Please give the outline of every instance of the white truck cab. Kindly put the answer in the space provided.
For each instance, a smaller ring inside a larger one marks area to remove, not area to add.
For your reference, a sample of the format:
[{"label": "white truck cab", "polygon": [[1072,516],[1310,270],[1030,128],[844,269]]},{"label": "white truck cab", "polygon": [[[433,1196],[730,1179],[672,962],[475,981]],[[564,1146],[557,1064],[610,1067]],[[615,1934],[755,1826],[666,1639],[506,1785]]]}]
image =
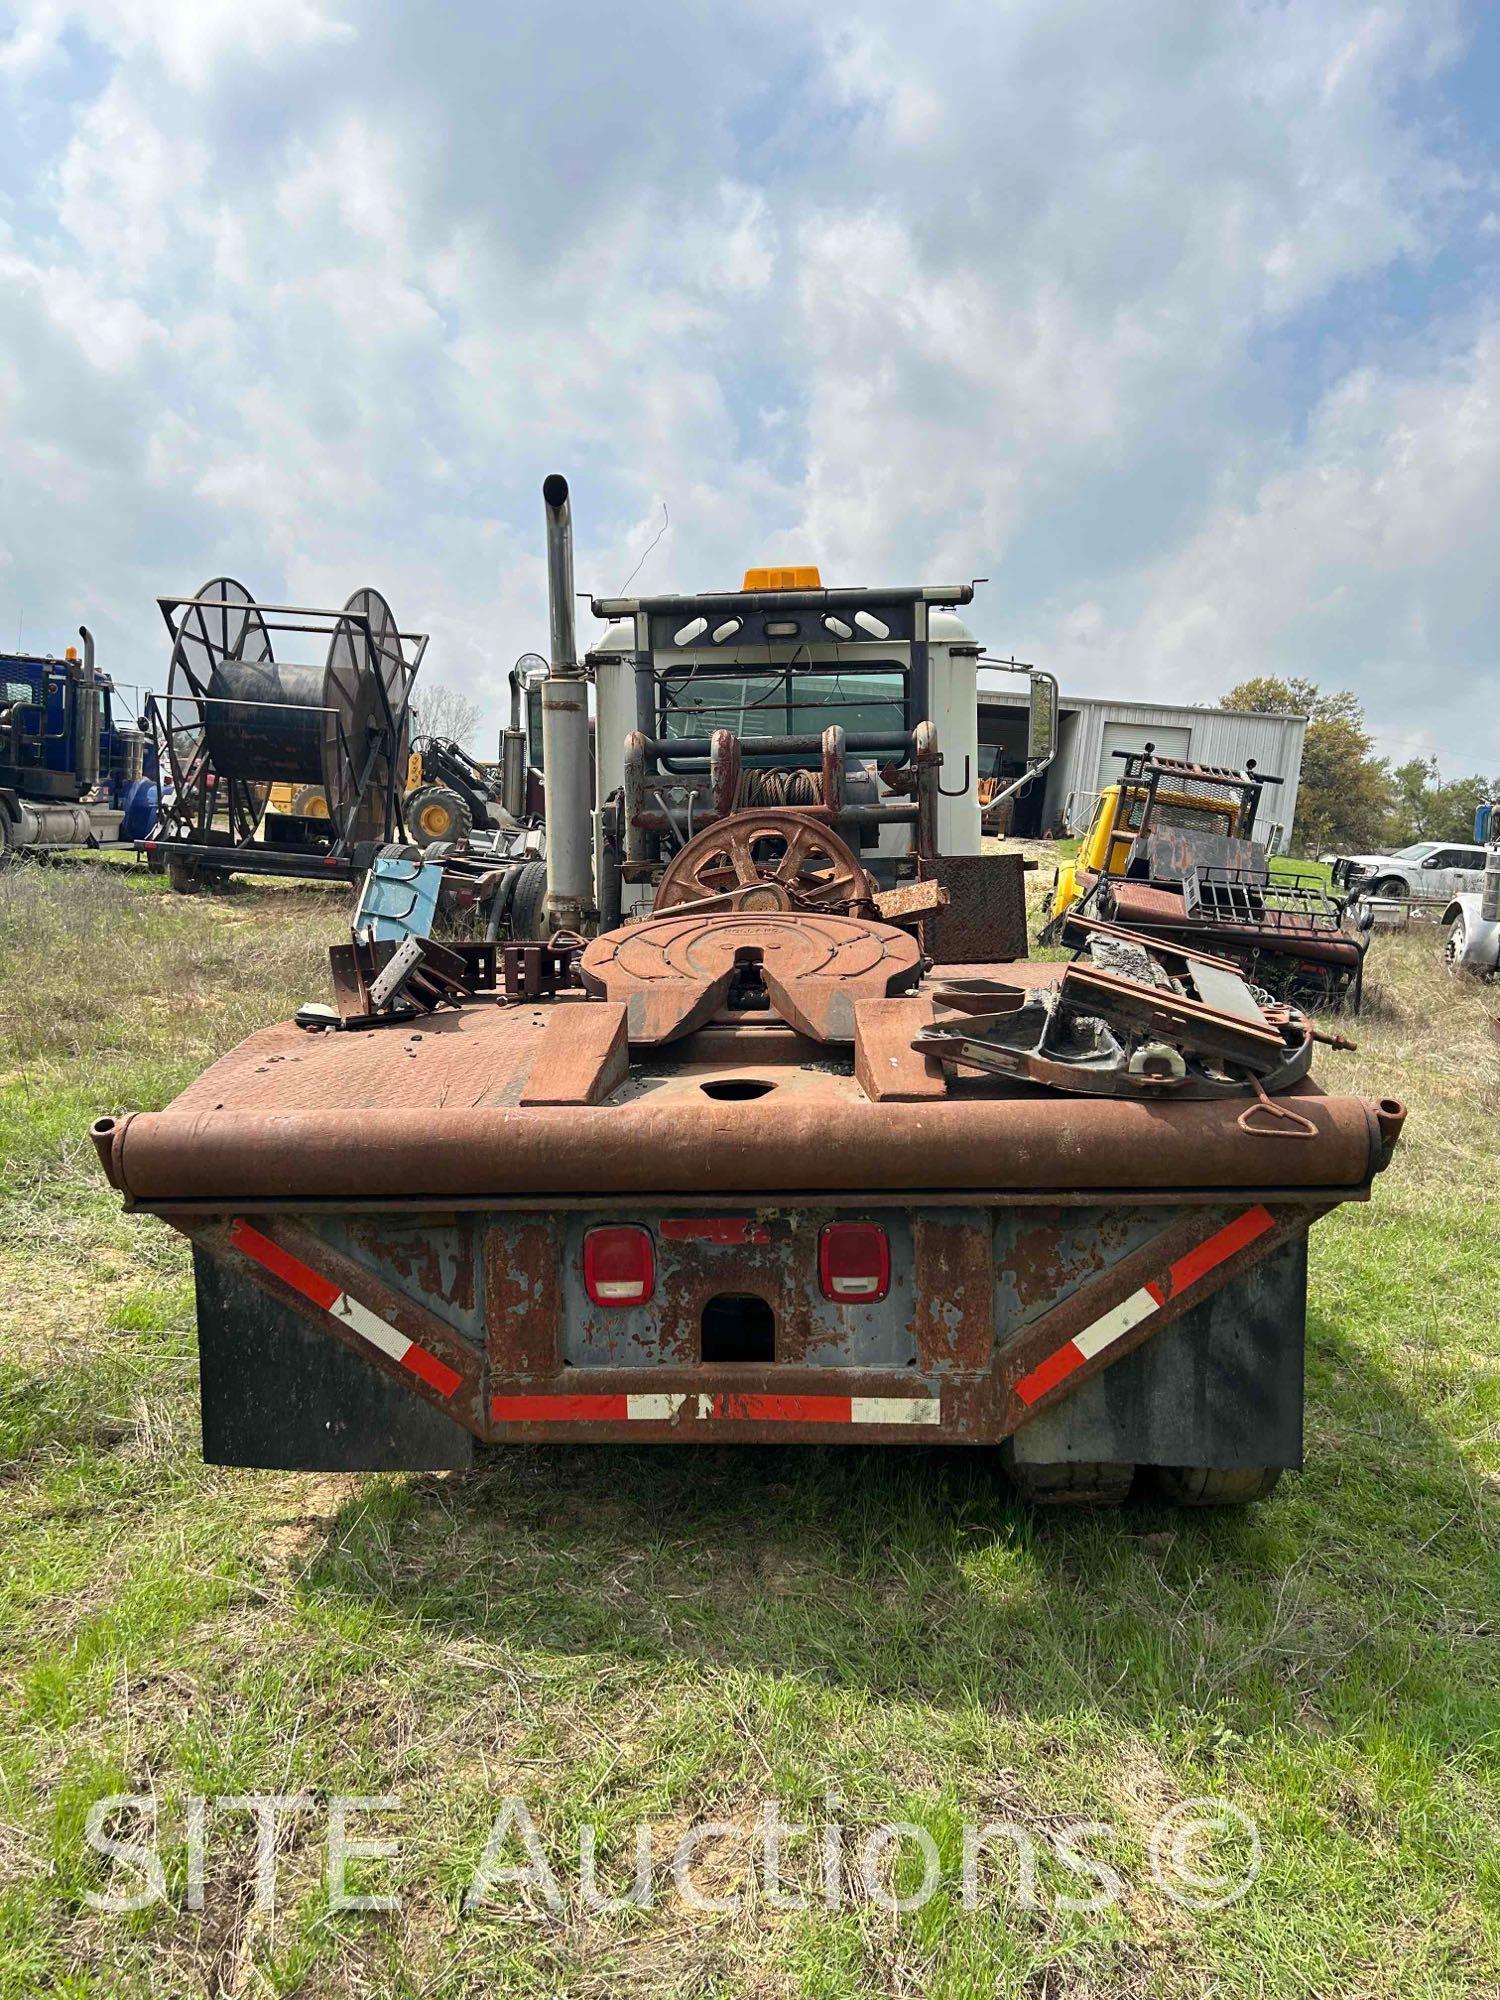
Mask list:
[{"label": "white truck cab", "polygon": [[[715,731],[732,731],[742,745],[747,772],[796,769],[812,773],[820,764],[819,738],[833,725],[845,732],[849,770],[865,806],[892,814],[860,830],[861,859],[875,872],[884,872],[912,850],[914,829],[886,775],[907,763],[912,734],[924,721],[935,729],[939,757],[934,836],[939,853],[960,857],[980,853],[977,670],[981,646],[957,610],[972,599],[972,585],[932,585],[887,589],[825,589],[815,568],[748,570],[740,591],[591,602],[604,627],[584,656],[596,684],[596,800],[603,802],[627,790],[627,738],[643,738],[651,746],[652,778],[704,766]],[[650,884],[626,875],[621,904],[625,914],[650,904]],[[665,786],[646,781],[670,820],[674,803]],[[678,804],[677,826],[688,835],[691,800]]]}]

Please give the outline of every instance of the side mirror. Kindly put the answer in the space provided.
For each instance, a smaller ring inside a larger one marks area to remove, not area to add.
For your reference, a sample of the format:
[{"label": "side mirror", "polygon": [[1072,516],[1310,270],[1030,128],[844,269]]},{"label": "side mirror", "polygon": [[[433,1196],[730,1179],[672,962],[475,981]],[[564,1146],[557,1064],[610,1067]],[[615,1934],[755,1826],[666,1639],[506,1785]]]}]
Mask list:
[{"label": "side mirror", "polygon": [[1030,677],[1029,689],[1026,761],[1029,767],[1049,763],[1054,755],[1057,731],[1058,686],[1055,678],[1047,674],[1033,673]]}]

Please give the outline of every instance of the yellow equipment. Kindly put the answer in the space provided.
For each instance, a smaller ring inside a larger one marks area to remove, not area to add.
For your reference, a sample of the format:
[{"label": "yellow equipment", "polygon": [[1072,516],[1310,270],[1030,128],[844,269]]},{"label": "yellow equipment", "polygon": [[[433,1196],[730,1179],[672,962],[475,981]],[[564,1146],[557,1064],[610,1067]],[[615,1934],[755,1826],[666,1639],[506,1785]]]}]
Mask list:
[{"label": "yellow equipment", "polygon": [[[1100,876],[1124,878],[1132,845],[1141,831],[1151,790],[1146,784],[1118,783],[1101,789],[1090,825],[1073,860],[1062,862],[1056,874],[1049,921],[1059,919],[1088,893]],[[1174,824],[1189,822],[1215,833],[1231,836],[1237,831],[1238,815],[1234,806],[1207,806],[1203,798],[1159,789],[1154,796],[1157,810],[1165,808]]]},{"label": "yellow equipment", "polygon": [[266,808],[271,812],[305,818],[327,820],[329,816],[327,797],[319,786],[280,782],[270,785]]}]

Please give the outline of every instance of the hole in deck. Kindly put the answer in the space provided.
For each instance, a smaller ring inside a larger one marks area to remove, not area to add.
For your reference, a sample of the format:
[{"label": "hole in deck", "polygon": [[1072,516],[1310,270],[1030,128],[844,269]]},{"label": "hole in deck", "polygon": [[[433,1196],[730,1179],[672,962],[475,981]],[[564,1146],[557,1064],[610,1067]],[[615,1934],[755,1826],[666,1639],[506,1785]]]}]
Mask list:
[{"label": "hole in deck", "polygon": [[769,1303],[754,1295],[724,1294],[711,1298],[704,1307],[701,1320],[701,1358],[703,1363],[736,1364],[771,1363],[775,1358],[775,1319]]},{"label": "hole in deck", "polygon": [[761,1079],[733,1078],[701,1083],[699,1087],[703,1093],[713,1099],[733,1101],[758,1098],[770,1093],[776,1086],[772,1081]]}]

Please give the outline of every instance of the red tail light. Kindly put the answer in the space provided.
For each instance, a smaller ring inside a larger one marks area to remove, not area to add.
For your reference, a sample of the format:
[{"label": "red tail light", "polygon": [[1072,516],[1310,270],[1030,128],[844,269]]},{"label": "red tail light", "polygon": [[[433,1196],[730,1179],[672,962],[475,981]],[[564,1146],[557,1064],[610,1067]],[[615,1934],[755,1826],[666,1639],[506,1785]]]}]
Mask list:
[{"label": "red tail light", "polygon": [[836,1302],[855,1303],[879,1302],[889,1292],[891,1275],[890,1246],[885,1228],[871,1223],[841,1222],[824,1226],[819,1240],[819,1279],[823,1296]]},{"label": "red tail light", "polygon": [[646,1303],[653,1297],[655,1278],[653,1240],[648,1230],[633,1224],[598,1227],[588,1231],[584,1240],[583,1262],[585,1287],[590,1300],[597,1305],[621,1307]]}]

